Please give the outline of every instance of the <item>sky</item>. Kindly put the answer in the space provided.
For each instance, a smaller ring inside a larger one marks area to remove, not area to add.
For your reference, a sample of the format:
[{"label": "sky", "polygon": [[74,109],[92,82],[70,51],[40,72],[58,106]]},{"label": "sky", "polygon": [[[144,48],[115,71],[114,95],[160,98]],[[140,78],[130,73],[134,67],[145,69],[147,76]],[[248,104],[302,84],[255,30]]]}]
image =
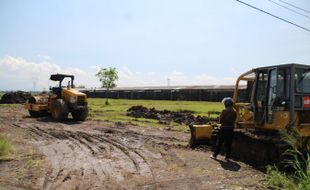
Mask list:
[{"label": "sky", "polygon": [[[83,85],[89,88],[97,88],[101,86],[95,75],[99,68],[115,67],[120,75],[117,85],[121,87],[147,86],[188,85],[233,85],[238,76],[252,68],[270,65],[293,63],[310,64],[310,32],[306,31],[248,7],[234,0],[86,0],[47,0],[43,1],[35,0],[0,0],[0,90],[40,90],[47,89],[51,84],[49,80],[50,74],[57,73],[74,74],[76,86]],[[310,28],[310,12],[293,9],[306,16],[297,14],[274,3],[293,8],[278,0],[243,0],[246,2],[304,27]],[[284,0],[304,9],[310,11],[310,0]]]}]

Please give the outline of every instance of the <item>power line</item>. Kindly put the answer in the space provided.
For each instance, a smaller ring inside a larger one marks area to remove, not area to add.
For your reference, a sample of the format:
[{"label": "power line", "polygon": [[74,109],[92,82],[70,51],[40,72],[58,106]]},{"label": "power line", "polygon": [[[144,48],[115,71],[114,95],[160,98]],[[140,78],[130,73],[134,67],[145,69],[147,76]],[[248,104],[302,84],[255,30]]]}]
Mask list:
[{"label": "power line", "polygon": [[300,10],[304,11],[308,13],[310,13],[310,11],[299,7],[287,2],[282,0],[277,0],[279,1],[293,7]]},{"label": "power line", "polygon": [[263,10],[252,5],[251,5],[239,0],[236,0],[236,1],[252,8],[262,12],[278,19],[288,23],[295,26],[307,31],[310,32],[310,29],[307,28],[299,25],[287,20],[275,15]]},{"label": "power line", "polygon": [[291,11],[295,13],[308,18],[309,20],[310,18],[310,16],[303,14],[295,10],[283,5],[272,0],[268,0],[268,1],[277,5]]}]

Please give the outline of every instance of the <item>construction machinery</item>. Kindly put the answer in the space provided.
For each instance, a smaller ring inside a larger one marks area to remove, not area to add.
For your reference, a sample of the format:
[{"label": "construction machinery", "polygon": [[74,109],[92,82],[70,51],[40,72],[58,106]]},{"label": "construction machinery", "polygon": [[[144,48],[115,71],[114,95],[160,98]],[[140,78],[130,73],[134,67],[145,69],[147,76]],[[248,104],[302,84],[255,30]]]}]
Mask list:
[{"label": "construction machinery", "polygon": [[[74,88],[74,84],[73,83],[74,79],[74,75],[58,74],[54,74],[50,76],[50,80],[58,82],[58,86],[55,87],[51,87],[49,93],[41,94],[36,96],[32,96],[25,105],[25,108],[28,109],[29,113],[31,117],[38,117],[47,115],[51,115],[53,119],[58,120],[64,120],[68,118],[68,114],[71,113],[73,119],[79,121],[83,121],[87,118],[88,114],[88,106],[86,94],[83,93]],[[65,78],[69,79],[67,86],[62,86],[62,83]]]},{"label": "construction machinery", "polygon": [[[264,67],[253,69],[239,76],[236,82],[233,95],[234,107],[237,112],[237,120],[235,126],[235,136],[233,145],[233,149],[239,156],[243,154],[254,162],[264,161],[267,163],[276,162],[283,151],[281,148],[280,137],[278,131],[283,130],[288,130],[297,132],[306,142],[308,151],[310,150],[310,66],[298,64],[287,64],[283,65],[279,65]],[[211,123],[207,125],[190,125],[191,135],[190,144],[192,147],[216,139],[216,135],[220,127],[220,123]],[[246,89],[238,88],[245,83]],[[243,92],[243,96],[239,95]]]}]

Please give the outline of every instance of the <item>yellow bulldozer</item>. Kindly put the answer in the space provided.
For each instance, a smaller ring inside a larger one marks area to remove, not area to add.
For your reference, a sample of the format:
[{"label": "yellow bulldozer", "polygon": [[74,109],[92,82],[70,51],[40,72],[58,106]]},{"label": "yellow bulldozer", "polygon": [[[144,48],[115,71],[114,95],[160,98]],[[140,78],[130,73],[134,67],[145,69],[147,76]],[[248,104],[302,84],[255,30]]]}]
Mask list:
[{"label": "yellow bulldozer", "polygon": [[[50,76],[50,80],[58,82],[58,86],[50,88],[50,93],[41,94],[36,96],[33,96],[26,102],[25,107],[28,110],[31,117],[38,117],[47,115],[51,115],[53,119],[60,121],[60,120],[64,120],[68,118],[68,114],[71,113],[73,119],[79,121],[83,121],[87,118],[88,114],[88,106],[86,94],[82,93],[75,89],[73,83],[74,79],[74,75],[58,74],[54,74]],[[65,78],[69,78],[67,86],[62,86],[62,83]]]},{"label": "yellow bulldozer", "polygon": [[[286,64],[284,65],[279,65],[264,67],[253,69],[239,76],[236,82],[233,95],[234,107],[237,112],[237,120],[235,126],[235,138],[233,146],[234,150],[251,158],[257,161],[265,159],[267,163],[271,161],[277,161],[273,157],[279,156],[283,150],[278,150],[277,143],[279,139],[278,131],[283,130],[289,130],[296,131],[307,143],[308,152],[310,149],[310,66],[298,64]],[[208,125],[190,125],[191,136],[190,143],[192,147],[212,140],[213,137],[220,127],[220,123],[211,123]],[[239,96],[242,90],[247,93],[243,96]],[[242,84],[246,84],[246,90],[241,88]]]}]

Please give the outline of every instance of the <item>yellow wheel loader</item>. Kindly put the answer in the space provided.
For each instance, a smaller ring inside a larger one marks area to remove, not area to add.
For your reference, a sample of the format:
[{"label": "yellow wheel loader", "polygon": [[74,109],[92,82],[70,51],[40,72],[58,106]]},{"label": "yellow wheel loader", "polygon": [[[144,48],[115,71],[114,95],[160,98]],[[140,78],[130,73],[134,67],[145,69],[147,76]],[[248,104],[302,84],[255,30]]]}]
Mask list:
[{"label": "yellow wheel loader", "polygon": [[[29,113],[31,117],[38,117],[50,114],[55,120],[64,120],[68,118],[68,114],[71,113],[73,119],[79,121],[83,121],[87,118],[88,114],[88,106],[86,94],[82,93],[75,89],[73,83],[74,79],[73,75],[58,74],[54,74],[50,76],[50,80],[59,82],[58,87],[51,87],[49,94],[42,94],[37,96],[33,96],[29,99],[25,105],[25,108],[28,109]],[[72,79],[69,81],[67,86],[63,87],[62,83],[65,78]]]},{"label": "yellow wheel loader", "polygon": [[[271,162],[276,162],[283,151],[281,148],[280,137],[278,131],[283,130],[289,130],[297,132],[303,139],[306,142],[308,151],[310,150],[310,66],[298,64],[287,64],[283,65],[279,65],[264,67],[253,69],[239,76],[236,82],[233,96],[234,106],[237,112],[237,119],[235,129],[235,136],[233,146],[233,151],[255,162],[265,161],[267,164]],[[190,144],[192,147],[213,140],[217,133],[220,127],[219,122],[207,125],[190,125],[191,135]],[[239,96],[242,89],[238,87],[245,83],[247,87],[245,91],[247,94],[244,96]]]}]

